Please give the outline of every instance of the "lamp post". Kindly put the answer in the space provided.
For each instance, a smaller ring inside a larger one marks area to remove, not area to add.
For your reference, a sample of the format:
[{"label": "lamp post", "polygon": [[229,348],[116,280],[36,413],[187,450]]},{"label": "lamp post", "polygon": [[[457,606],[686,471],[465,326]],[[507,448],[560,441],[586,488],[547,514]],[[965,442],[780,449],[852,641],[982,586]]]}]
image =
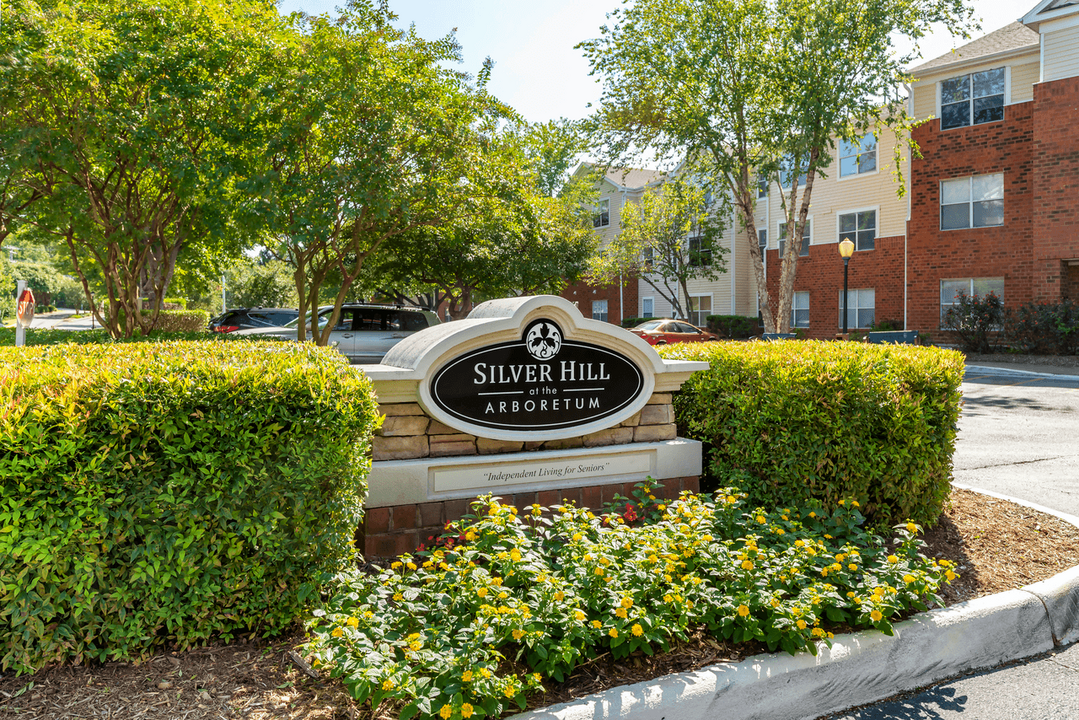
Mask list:
[{"label": "lamp post", "polygon": [[844,261],[843,305],[843,317],[842,332],[845,337],[848,332],[848,271],[849,261],[855,249],[854,243],[849,239],[844,239],[839,245],[839,252]]}]

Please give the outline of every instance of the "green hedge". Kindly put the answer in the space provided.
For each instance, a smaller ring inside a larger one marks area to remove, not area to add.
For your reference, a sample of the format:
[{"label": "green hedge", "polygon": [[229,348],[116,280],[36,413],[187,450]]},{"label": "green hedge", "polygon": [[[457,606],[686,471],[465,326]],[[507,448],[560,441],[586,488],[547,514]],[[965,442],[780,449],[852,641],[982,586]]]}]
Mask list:
[{"label": "green hedge", "polygon": [[190,332],[207,331],[210,319],[210,313],[200,310],[161,310],[154,330],[160,332]]},{"label": "green hedge", "polygon": [[[183,340],[247,342],[250,338],[229,333],[211,333],[205,328],[196,331],[184,332],[167,332],[155,331],[147,336],[136,336],[129,339],[112,339],[107,331],[99,327],[93,330],[74,331],[55,328],[26,328],[25,334],[27,346],[74,344],[155,343]],[[0,328],[0,346],[15,346],[15,333],[14,327]]]},{"label": "green hedge", "polygon": [[762,332],[756,316],[718,315],[710,315],[706,318],[708,330],[728,339],[746,339]]},{"label": "green hedge", "polygon": [[703,441],[706,453],[705,489],[733,484],[747,492],[753,504],[802,507],[812,498],[832,507],[843,498],[857,498],[872,527],[883,528],[907,520],[934,525],[948,496],[964,361],[958,352],[933,348],[808,341],[795,343],[731,343],[687,344],[658,349],[665,358],[709,361],[710,370],[694,374],[675,398],[676,420],[682,434]]},{"label": "green hedge", "polygon": [[348,563],[366,492],[367,450],[377,418],[370,383],[333,350],[295,343],[164,343],[0,348],[0,653],[0,668],[30,671],[52,661],[140,657],[162,645],[183,647],[245,631],[272,634],[289,626],[332,576]]}]

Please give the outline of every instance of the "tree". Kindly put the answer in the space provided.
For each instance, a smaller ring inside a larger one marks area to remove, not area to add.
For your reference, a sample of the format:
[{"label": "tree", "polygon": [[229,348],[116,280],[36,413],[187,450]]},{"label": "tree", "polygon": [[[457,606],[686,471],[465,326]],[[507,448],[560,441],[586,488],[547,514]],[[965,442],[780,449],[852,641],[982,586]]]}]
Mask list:
[{"label": "tree", "polygon": [[297,299],[292,270],[288,264],[278,260],[270,260],[264,263],[255,261],[245,257],[233,265],[228,272],[227,292],[230,307],[294,307],[297,303]]},{"label": "tree", "polygon": [[467,194],[450,221],[438,226],[419,228],[389,243],[374,269],[382,288],[430,291],[436,306],[446,301],[451,319],[465,318],[477,298],[517,294],[558,293],[568,280],[579,278],[595,245],[588,208],[591,186],[565,177],[578,145],[568,124],[556,123],[523,127],[491,124],[478,130],[477,151],[470,173]]},{"label": "tree", "polygon": [[704,189],[680,176],[669,180],[658,188],[646,190],[638,203],[628,203],[622,207],[620,232],[611,243],[594,257],[590,266],[589,279],[598,284],[610,284],[623,275],[637,274],[671,305],[678,317],[688,317],[689,308],[683,305],[682,298],[689,299],[688,283],[692,280],[713,280],[726,271],[723,253],[728,251],[717,244],[716,239],[722,232],[722,227]]},{"label": "tree", "polygon": [[[72,4],[40,4],[19,0],[0,28],[0,106],[9,109],[0,128],[0,147],[5,151],[0,184],[14,201],[20,222],[64,243],[94,314],[115,338],[152,330],[182,251],[228,237],[232,184],[222,147],[229,124],[233,122],[232,99],[250,95],[258,59],[277,33],[281,21],[273,6],[258,1],[198,2],[191,0],[96,0]],[[101,277],[107,302],[97,302],[89,285],[95,274]],[[153,300],[151,313],[144,312],[143,299]]]},{"label": "tree", "polygon": [[[754,221],[757,175],[778,180],[780,171],[789,177],[782,203],[789,237],[802,237],[809,210],[814,180],[826,173],[836,141],[853,141],[889,126],[903,143],[910,143],[911,118],[907,115],[900,87],[910,79],[903,68],[917,57],[917,42],[937,21],[966,36],[973,11],[957,0],[637,0],[611,13],[612,23],[601,28],[601,37],[580,45],[604,86],[601,106],[594,120],[598,145],[611,163],[627,163],[642,150],[686,160],[688,167],[709,178],[715,191],[735,206],[748,238],[763,319],[769,333],[788,330],[799,243],[788,243],[782,258],[778,297],[769,297]],[[895,52],[893,42],[902,37],[914,40],[913,50],[903,56]],[[897,143],[895,172],[902,170]]]},{"label": "tree", "polygon": [[[389,239],[419,228],[447,223],[466,195],[474,141],[473,125],[488,114],[506,110],[463,75],[443,68],[446,62],[459,59],[459,50],[452,37],[430,42],[393,26],[394,17],[383,4],[354,0],[337,17],[293,15],[297,40],[268,60],[266,89],[248,109],[242,158],[249,163],[238,186],[254,199],[245,210],[244,225],[252,235],[269,238],[269,250],[292,266],[301,315],[316,308],[328,283],[336,286],[332,319],[320,332],[315,313],[311,313],[310,332],[318,344],[324,344],[368,259]],[[297,339],[305,340],[308,328],[300,322]]]}]

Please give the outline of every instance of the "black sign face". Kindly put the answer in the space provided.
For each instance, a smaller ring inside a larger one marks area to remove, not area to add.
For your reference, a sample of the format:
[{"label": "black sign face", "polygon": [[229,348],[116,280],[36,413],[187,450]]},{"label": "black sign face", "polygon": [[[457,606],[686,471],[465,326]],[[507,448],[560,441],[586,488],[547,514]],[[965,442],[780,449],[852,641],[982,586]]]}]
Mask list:
[{"label": "black sign face", "polygon": [[431,396],[438,407],[453,417],[474,425],[500,430],[527,431],[555,430],[589,424],[622,411],[639,397],[644,387],[644,375],[634,362],[618,353],[597,345],[564,339],[561,329],[553,321],[541,319],[528,324],[521,341],[500,343],[475,350],[453,360],[439,370],[431,381]]}]

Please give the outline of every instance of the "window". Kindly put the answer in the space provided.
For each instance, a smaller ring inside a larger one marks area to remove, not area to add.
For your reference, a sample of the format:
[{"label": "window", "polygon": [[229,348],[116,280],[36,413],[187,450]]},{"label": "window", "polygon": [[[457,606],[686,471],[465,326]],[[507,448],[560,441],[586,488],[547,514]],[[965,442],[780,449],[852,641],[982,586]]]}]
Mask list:
[{"label": "window", "polygon": [[607,322],[608,318],[608,300],[594,300],[592,303],[592,319]]},{"label": "window", "polygon": [[768,180],[764,177],[758,176],[757,183],[757,197],[758,199],[766,197],[768,194]]},{"label": "window", "polygon": [[593,228],[608,227],[610,223],[609,209],[610,199],[604,199],[599,202],[597,210],[593,215]]},{"label": "window", "polygon": [[[790,188],[795,177],[796,170],[794,160],[792,156],[786,156],[779,162],[779,182],[781,188]],[[801,181],[801,174],[799,173],[796,178]]]},{"label": "window", "polygon": [[940,83],[941,130],[1003,120],[1004,97],[1006,82],[1006,68],[998,68],[946,80]]},{"label": "window", "polygon": [[[873,288],[848,290],[847,329],[862,328],[868,328],[874,323],[875,303],[875,291]],[[843,291],[839,290],[839,328],[843,327]]]},{"label": "window", "polygon": [[641,317],[648,318],[654,317],[654,299],[650,297],[642,298]]},{"label": "window", "polygon": [[[805,227],[803,231],[802,240],[802,244],[800,248],[799,255],[804,256],[808,256],[811,237],[812,219],[807,219]],[[779,237],[778,241],[780,258],[782,258],[785,248],[786,223],[780,223],[779,228]]]},{"label": "window", "polygon": [[950,230],[1004,225],[1003,200],[1004,195],[1003,174],[994,174],[941,181],[941,230]]},{"label": "window", "polygon": [[839,153],[840,161],[840,177],[846,177],[866,173],[875,172],[877,167],[877,146],[876,139],[872,134],[868,134],[856,143],[841,141]]},{"label": "window", "polygon": [[876,229],[876,209],[845,214],[840,214],[838,218],[839,226],[839,242],[848,239],[853,242],[857,251],[873,250],[875,246]]},{"label": "window", "polygon": [[706,327],[707,323],[707,316],[712,314],[712,298],[710,294],[709,295],[689,296],[688,312],[689,316],[687,319],[691,323],[699,327]]},{"label": "window", "polygon": [[791,319],[790,323],[791,327],[809,328],[809,306],[810,294],[807,290],[801,292],[795,292],[792,304]]},{"label": "window", "polygon": [[699,237],[689,238],[689,263],[690,267],[709,266],[712,262],[712,249],[710,243]]},{"label": "window", "polygon": [[767,263],[768,235],[766,229],[758,229],[758,242],[765,271],[767,270]]},{"label": "window", "polygon": [[1004,277],[991,277],[985,278],[946,279],[940,281],[941,292],[940,297],[940,320],[942,328],[946,328],[945,316],[949,308],[958,304],[957,297],[961,292],[971,298],[976,295],[980,297],[993,293],[1003,300],[1004,296]]},{"label": "window", "polygon": [[651,270],[654,260],[654,247],[649,245],[641,249],[642,268],[646,270]]}]

